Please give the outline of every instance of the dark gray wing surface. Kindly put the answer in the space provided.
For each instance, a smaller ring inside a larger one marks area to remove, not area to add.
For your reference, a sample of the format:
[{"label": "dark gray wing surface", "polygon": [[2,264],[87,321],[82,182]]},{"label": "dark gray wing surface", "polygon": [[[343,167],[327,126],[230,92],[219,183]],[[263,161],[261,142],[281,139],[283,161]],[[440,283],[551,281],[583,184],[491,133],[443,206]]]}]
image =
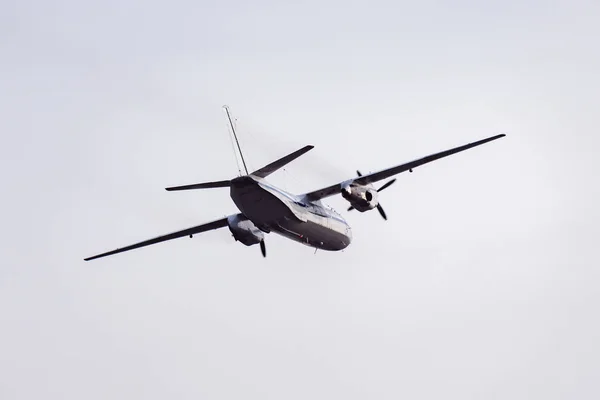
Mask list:
[{"label": "dark gray wing surface", "polygon": [[320,199],[337,194],[341,192],[342,185],[349,182],[353,182],[362,185],[378,181],[389,177],[415,168],[425,164],[463,151],[489,142],[506,136],[504,133],[461,146],[433,154],[424,157],[416,160],[393,167],[346,181],[317,190],[305,194],[306,198],[312,201]]},{"label": "dark gray wing surface", "polygon": [[314,148],[312,145],[308,145],[265,166],[255,171],[250,175],[252,175],[264,178],[276,171],[280,169],[292,161]]},{"label": "dark gray wing surface", "polygon": [[225,180],[223,181],[207,182],[195,184],[186,185],[170,187],[164,188],[168,191],[188,190],[197,189],[217,188],[230,187],[230,180]]},{"label": "dark gray wing surface", "polygon": [[104,253],[83,259],[89,261],[95,259],[131,250],[150,245],[169,240],[187,236],[212,230],[227,226],[227,217],[204,224],[168,234],[144,241],[128,246]]}]

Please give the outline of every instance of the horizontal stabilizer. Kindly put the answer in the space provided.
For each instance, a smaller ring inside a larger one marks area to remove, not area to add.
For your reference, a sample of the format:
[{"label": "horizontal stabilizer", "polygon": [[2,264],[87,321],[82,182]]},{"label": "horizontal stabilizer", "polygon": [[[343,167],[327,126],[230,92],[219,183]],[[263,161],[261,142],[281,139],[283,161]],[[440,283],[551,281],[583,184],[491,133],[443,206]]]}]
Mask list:
[{"label": "horizontal stabilizer", "polygon": [[315,147],[311,145],[308,145],[296,151],[273,162],[255,171],[251,175],[263,178],[271,174],[312,149]]},{"label": "horizontal stabilizer", "polygon": [[224,181],[209,182],[194,184],[179,186],[171,187],[167,187],[166,190],[169,191],[188,190],[197,189],[218,188],[229,187],[230,183],[229,179]]}]

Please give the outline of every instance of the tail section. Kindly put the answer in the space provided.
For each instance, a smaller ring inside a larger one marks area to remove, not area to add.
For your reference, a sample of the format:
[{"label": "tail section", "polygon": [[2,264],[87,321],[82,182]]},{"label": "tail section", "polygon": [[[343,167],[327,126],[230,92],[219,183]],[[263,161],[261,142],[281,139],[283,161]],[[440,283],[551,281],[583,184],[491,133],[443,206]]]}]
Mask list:
[{"label": "tail section", "polygon": [[[225,109],[227,116],[232,132],[235,143],[239,152],[240,157],[242,161],[246,176],[247,174],[248,176],[248,171],[244,157],[235,130],[235,128],[231,119],[229,109],[227,105],[224,105],[223,108]],[[239,169],[239,165],[238,163],[238,167]],[[240,170],[240,174],[241,176],[241,172]]]},{"label": "tail section", "polygon": [[[234,141],[240,156],[246,176],[250,175],[256,177],[264,178],[278,170],[315,147],[311,145],[308,145],[277,160],[249,174],[247,167],[236,133],[235,128],[230,115],[229,109],[226,105],[222,107],[225,109]],[[223,180],[221,181],[216,181],[170,187],[164,188],[168,191],[193,190],[198,189],[218,188],[231,187],[231,180]],[[238,169],[241,177],[242,172],[239,168],[239,161],[236,154],[236,161],[238,161]]]},{"label": "tail section", "polygon": [[[250,174],[247,167],[240,145],[234,125],[232,121],[229,109],[226,104],[222,107],[225,109],[235,145],[242,162],[245,174],[263,178],[271,174],[289,163],[313,148],[315,146],[308,145],[294,152],[271,163],[255,171]],[[238,170],[239,168],[239,162],[238,164]]]}]

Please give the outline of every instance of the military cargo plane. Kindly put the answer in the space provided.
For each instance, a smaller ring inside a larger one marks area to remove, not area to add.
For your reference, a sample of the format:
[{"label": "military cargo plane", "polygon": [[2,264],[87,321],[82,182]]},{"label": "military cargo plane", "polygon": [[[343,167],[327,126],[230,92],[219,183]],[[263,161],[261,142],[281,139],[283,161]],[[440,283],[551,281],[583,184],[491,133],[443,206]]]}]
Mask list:
[{"label": "military cargo plane", "polygon": [[266,257],[265,235],[272,232],[316,249],[331,251],[344,250],[352,241],[351,227],[339,213],[322,203],[321,199],[339,194],[350,203],[349,209],[364,212],[376,209],[384,219],[388,219],[378,199],[379,193],[395,182],[395,178],[388,181],[379,188],[375,188],[374,183],[407,171],[412,172],[414,168],[425,164],[504,137],[504,133],[430,155],[376,172],[363,175],[358,171],[356,176],[320,189],[301,194],[293,194],[276,187],[266,180],[268,176],[315,147],[309,144],[249,174],[228,107],[224,106],[231,131],[245,171],[232,179],[192,184],[181,186],[167,187],[166,191],[177,191],[216,188],[229,188],[230,197],[240,212],[209,222],[86,258],[87,261],[178,238],[185,237],[220,228],[228,227],[234,239],[247,246],[259,245],[263,256]]}]

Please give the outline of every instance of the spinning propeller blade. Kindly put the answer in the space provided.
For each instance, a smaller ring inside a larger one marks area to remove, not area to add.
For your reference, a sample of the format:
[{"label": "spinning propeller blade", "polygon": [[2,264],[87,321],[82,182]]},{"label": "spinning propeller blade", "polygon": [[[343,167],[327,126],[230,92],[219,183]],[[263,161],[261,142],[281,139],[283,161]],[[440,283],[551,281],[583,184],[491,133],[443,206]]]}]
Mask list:
[{"label": "spinning propeller blade", "polygon": [[380,192],[393,184],[396,180],[396,178],[393,179],[385,183],[382,187],[377,190],[377,192]]},{"label": "spinning propeller blade", "polygon": [[387,220],[387,218],[386,214],[380,204],[378,204],[377,207],[377,209],[382,217],[383,217],[384,220]]},{"label": "spinning propeller blade", "polygon": [[266,246],[264,240],[261,240],[260,242],[260,246],[261,252],[264,258],[265,256],[266,258]]}]

